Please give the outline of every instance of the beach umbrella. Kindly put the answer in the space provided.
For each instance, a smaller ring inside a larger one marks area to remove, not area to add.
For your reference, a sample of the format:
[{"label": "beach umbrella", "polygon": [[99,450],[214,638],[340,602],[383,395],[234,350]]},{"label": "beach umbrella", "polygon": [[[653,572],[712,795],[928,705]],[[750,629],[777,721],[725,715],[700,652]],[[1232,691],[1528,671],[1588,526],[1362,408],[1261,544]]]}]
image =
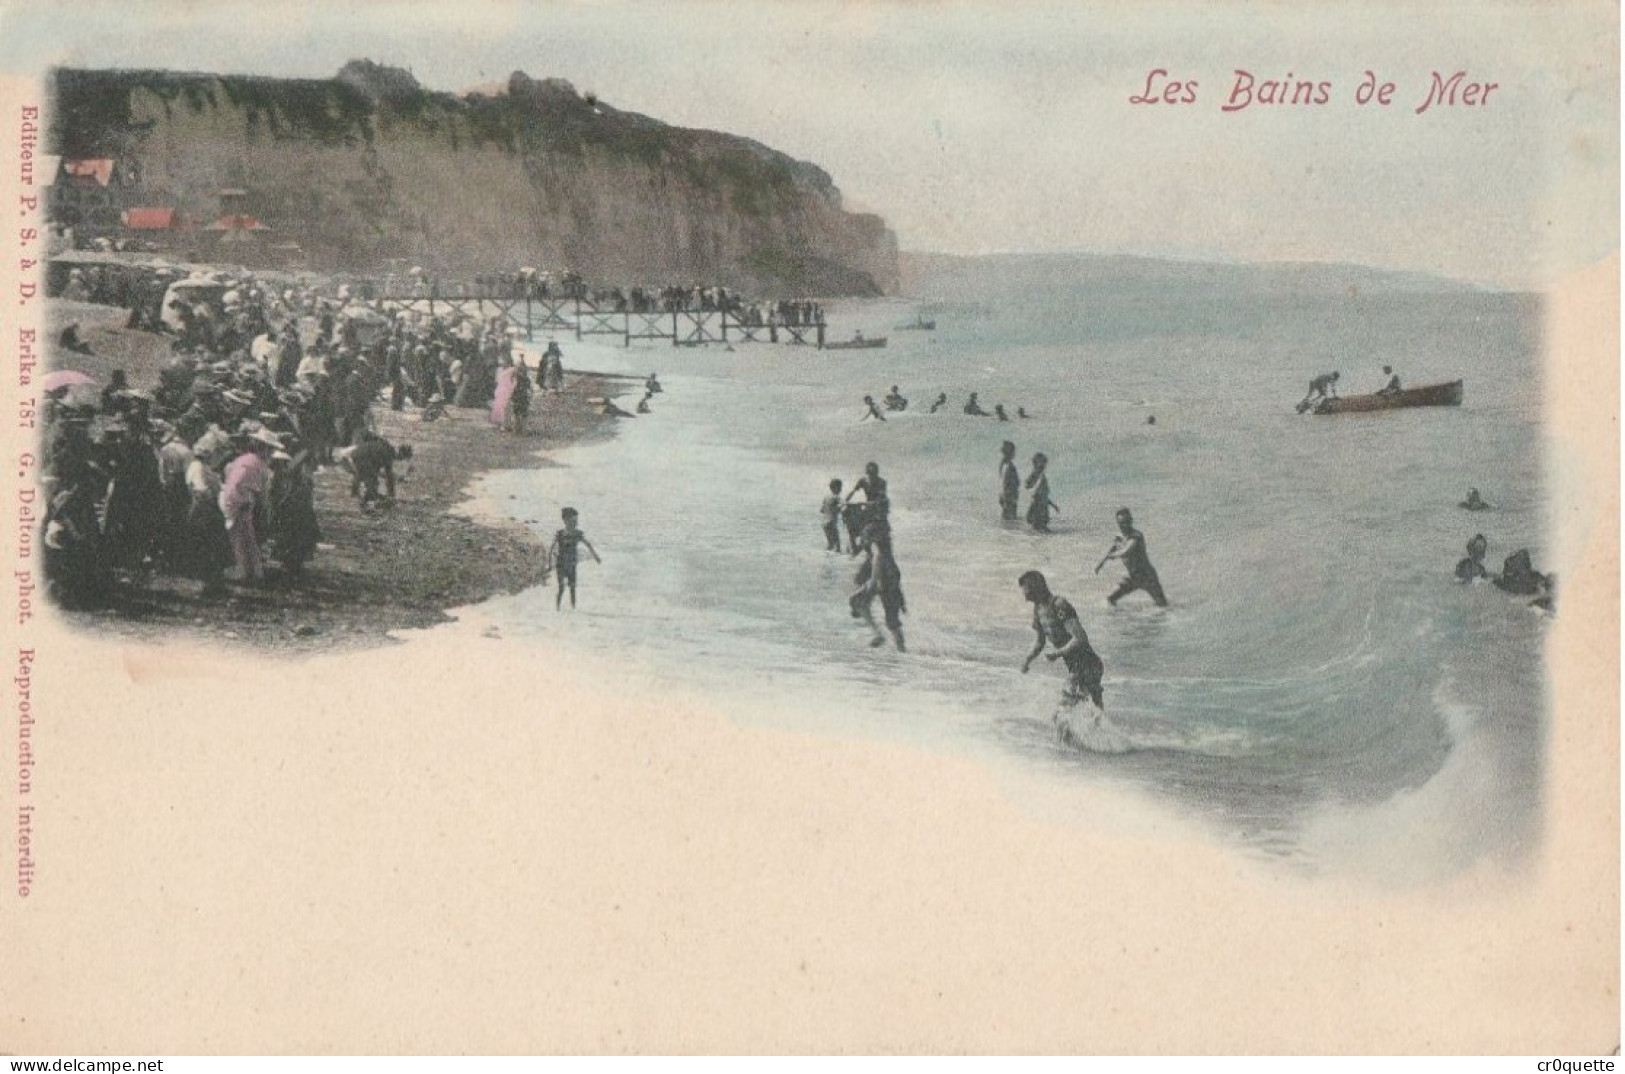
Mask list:
[{"label": "beach umbrella", "polygon": [[94,385],[95,379],[79,370],[63,369],[47,373],[42,379],[43,388],[46,392],[77,385]]}]

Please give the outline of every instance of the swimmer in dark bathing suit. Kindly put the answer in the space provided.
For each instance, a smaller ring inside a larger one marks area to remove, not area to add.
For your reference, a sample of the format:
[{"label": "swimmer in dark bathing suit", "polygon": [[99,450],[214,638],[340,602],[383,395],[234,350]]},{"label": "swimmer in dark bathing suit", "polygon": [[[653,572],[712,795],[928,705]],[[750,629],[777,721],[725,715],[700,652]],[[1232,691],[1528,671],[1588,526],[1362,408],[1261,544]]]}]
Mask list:
[{"label": "swimmer in dark bathing suit", "polygon": [[1045,575],[1037,571],[1027,571],[1017,580],[1023,595],[1034,607],[1032,624],[1037,637],[1036,643],[1020,667],[1024,675],[1049,643],[1055,649],[1046,655],[1050,661],[1063,660],[1068,668],[1068,680],[1062,692],[1062,706],[1068,707],[1078,704],[1086,697],[1103,712],[1103,662],[1091,646],[1075,609],[1069,601],[1050,592]]}]

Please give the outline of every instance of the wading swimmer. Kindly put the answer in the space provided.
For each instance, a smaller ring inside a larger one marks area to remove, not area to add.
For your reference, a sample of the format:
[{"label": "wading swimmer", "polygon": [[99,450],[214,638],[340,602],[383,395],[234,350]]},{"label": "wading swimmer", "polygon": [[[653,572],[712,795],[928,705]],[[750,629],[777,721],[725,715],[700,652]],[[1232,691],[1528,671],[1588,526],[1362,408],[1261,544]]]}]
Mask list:
[{"label": "wading swimmer", "polygon": [[1032,469],[1026,481],[1026,486],[1031,492],[1031,499],[1025,516],[1029,524],[1034,530],[1043,533],[1048,533],[1051,510],[1059,510],[1050,498],[1047,471],[1047,455],[1038,452],[1032,458]]},{"label": "wading swimmer", "polygon": [[829,493],[823,500],[820,507],[823,530],[826,540],[826,551],[841,552],[840,523],[842,505],[841,496],[842,482],[837,477],[829,482]]},{"label": "wading swimmer", "polygon": [[562,512],[563,527],[557,531],[549,551],[549,559],[552,570],[557,572],[558,586],[556,597],[556,610],[561,608],[564,591],[567,584],[573,609],[576,605],[576,571],[579,547],[584,545],[596,563],[601,563],[601,559],[582,531],[577,527],[578,511],[572,507],[565,507]]},{"label": "wading swimmer", "polygon": [[849,600],[852,616],[864,620],[872,632],[871,647],[881,647],[885,640],[873,617],[872,605],[877,596],[882,605],[885,623],[899,652],[906,651],[900,616],[906,611],[906,603],[901,586],[900,571],[893,555],[889,526],[883,520],[866,524],[859,543],[868,552],[854,579],[856,588]]},{"label": "wading swimmer", "polygon": [[1001,459],[999,467],[1000,491],[998,502],[1001,508],[1002,518],[1006,521],[1015,521],[1019,518],[1018,505],[1021,480],[1015,460],[1016,446],[1013,442],[1005,441],[1001,446]]},{"label": "wading swimmer", "polygon": [[1128,571],[1128,577],[1106,600],[1112,605],[1135,590],[1144,589],[1159,607],[1165,607],[1167,603],[1156,572],[1150,563],[1143,534],[1134,527],[1132,515],[1126,507],[1115,513],[1120,532],[1106,555],[1095,568],[1096,574],[1111,559],[1120,559]]},{"label": "wading swimmer", "polygon": [[1033,605],[1033,627],[1037,637],[1034,646],[1020,667],[1024,675],[1048,644],[1055,647],[1045,656],[1049,661],[1063,660],[1068,670],[1068,678],[1062,692],[1061,709],[1069,709],[1087,698],[1103,712],[1103,662],[1092,648],[1071,601],[1051,593],[1044,575],[1037,571],[1028,571],[1020,576],[1018,583],[1025,599]]}]

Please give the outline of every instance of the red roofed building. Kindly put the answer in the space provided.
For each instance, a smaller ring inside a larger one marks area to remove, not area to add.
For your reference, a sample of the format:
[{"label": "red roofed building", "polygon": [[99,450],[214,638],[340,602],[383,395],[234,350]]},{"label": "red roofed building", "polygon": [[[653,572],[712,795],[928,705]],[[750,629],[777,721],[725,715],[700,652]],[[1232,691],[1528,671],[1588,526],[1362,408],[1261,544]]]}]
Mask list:
[{"label": "red roofed building", "polygon": [[125,210],[121,216],[125,227],[136,230],[171,230],[181,227],[181,218],[177,209],[166,207],[140,207]]},{"label": "red roofed building", "polygon": [[64,161],[63,168],[67,176],[76,180],[93,182],[100,187],[108,187],[114,176],[115,160],[108,158]]}]

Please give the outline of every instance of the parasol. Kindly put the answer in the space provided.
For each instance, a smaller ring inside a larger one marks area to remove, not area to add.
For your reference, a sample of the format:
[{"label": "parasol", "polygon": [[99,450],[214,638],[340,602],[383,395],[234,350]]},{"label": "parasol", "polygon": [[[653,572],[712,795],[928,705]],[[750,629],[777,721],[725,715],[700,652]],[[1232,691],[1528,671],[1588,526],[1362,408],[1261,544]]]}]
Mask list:
[{"label": "parasol", "polygon": [[80,371],[69,369],[62,369],[49,372],[42,379],[42,384],[45,391],[50,392],[61,388],[79,385],[94,385],[94,378]]}]

